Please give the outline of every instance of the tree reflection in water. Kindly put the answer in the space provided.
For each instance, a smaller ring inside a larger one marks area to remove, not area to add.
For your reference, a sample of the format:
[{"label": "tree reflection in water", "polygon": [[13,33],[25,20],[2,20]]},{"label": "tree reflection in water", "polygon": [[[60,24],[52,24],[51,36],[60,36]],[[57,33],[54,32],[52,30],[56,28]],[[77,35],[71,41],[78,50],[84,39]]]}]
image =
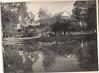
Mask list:
[{"label": "tree reflection in water", "polygon": [[[95,41],[85,41],[83,42],[82,42],[84,46],[78,49],[78,53],[77,51],[79,58],[78,56],[78,60],[80,63],[79,64],[83,69],[88,71],[89,69],[89,71],[92,70],[90,71],[94,70],[98,70],[98,63],[97,50],[97,42]],[[87,42],[87,43],[86,44],[86,42]]]},{"label": "tree reflection in water", "polygon": [[[32,67],[35,66],[36,68],[36,64],[40,58],[42,60],[38,63],[38,64],[43,66],[40,67],[44,67],[42,69],[44,68],[43,72],[44,71],[46,72],[49,71],[51,70],[49,68],[56,63],[56,56],[60,56],[68,59],[69,57],[67,56],[74,55],[72,54],[76,55],[76,56],[78,60],[79,67],[80,67],[85,70],[97,70],[98,67],[96,66],[98,65],[97,62],[98,62],[97,59],[98,59],[97,56],[97,45],[95,40],[82,40],[84,41],[77,40],[61,42],[58,42],[51,45],[47,45],[47,41],[46,44],[45,46],[45,44],[41,45],[39,44],[42,42],[35,42],[28,40],[30,41],[24,41],[20,43],[22,44],[7,45],[3,45],[4,49],[3,53],[4,55],[3,54],[4,60],[4,68],[5,73],[9,73],[13,72],[14,73],[18,72],[18,71],[22,73],[22,72],[25,73],[32,73],[33,69]],[[40,54],[41,56],[42,54],[42,59],[39,57],[41,57]],[[26,59],[25,60],[25,61],[22,60]],[[42,52],[39,52],[40,51]],[[74,62],[75,64],[75,61]],[[42,64],[39,64],[40,63]]]},{"label": "tree reflection in water", "polygon": [[43,54],[44,59],[43,60],[43,64],[45,71],[50,71],[48,70],[49,68],[49,67],[55,63],[55,52],[54,52],[51,50],[46,50],[43,52],[44,56]]}]

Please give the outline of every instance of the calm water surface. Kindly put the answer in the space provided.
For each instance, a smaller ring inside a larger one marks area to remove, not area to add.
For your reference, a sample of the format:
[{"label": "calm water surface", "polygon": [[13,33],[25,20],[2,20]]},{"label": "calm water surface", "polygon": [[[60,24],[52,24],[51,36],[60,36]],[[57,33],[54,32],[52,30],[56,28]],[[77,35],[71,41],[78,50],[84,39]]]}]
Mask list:
[{"label": "calm water surface", "polygon": [[87,51],[89,47],[90,43],[96,43],[93,41],[86,41],[80,40],[82,41],[78,41],[72,40],[74,41],[58,42],[54,42],[56,41],[50,42],[39,42],[27,41],[23,41],[23,42],[12,45],[11,44],[5,45],[4,46],[6,52],[8,48],[8,50],[11,49],[16,49],[16,50],[19,54],[23,60],[23,63],[25,63],[26,59],[26,54],[27,56],[31,61],[32,63],[30,64],[26,64],[28,65],[32,68],[32,72],[57,72],[72,71],[82,71],[85,69],[83,68],[79,65],[83,62],[78,59],[81,57],[80,55],[84,56],[82,57],[87,57],[89,56]]}]

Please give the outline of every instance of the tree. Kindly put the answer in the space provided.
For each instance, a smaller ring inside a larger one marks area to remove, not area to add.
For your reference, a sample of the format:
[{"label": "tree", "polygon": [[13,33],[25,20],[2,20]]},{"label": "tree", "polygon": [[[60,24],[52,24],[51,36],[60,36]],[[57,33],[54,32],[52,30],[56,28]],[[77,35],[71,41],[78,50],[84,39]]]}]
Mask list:
[{"label": "tree", "polygon": [[26,8],[26,3],[22,2],[23,3],[2,3],[1,6],[1,15],[2,19],[3,33],[4,38],[5,37],[9,37],[7,36],[11,37],[11,36],[15,37],[17,35],[17,31],[16,26],[17,28],[17,24],[19,21],[19,16],[23,14],[25,11],[26,13],[27,6]]},{"label": "tree", "polygon": [[88,28],[86,20],[87,16],[87,8],[88,4],[87,1],[76,1],[74,4],[74,9],[72,10],[74,18],[80,21],[79,22],[80,25],[79,25],[81,29],[81,31],[84,30],[82,31],[86,30],[87,26]]},{"label": "tree", "polygon": [[55,17],[55,21],[54,19],[55,22],[51,24],[53,25],[50,25],[52,32],[56,32],[54,33],[60,32],[64,32],[65,35],[65,32],[78,31],[79,29],[79,24],[77,20],[72,18],[72,17],[69,19],[63,19],[62,16],[59,16]]},{"label": "tree", "polygon": [[50,17],[50,14],[47,9],[41,8],[40,8],[38,13],[39,19],[39,20],[41,27],[48,26]]},{"label": "tree", "polygon": [[51,19],[50,15],[51,16],[47,9],[41,8],[40,8],[38,13],[40,25],[42,37],[44,32],[46,34],[47,31],[49,31],[50,19]]},{"label": "tree", "polygon": [[38,14],[40,20],[45,19],[50,17],[50,14],[49,14],[47,9],[41,8],[40,7]]},{"label": "tree", "polygon": [[67,33],[69,30],[68,26],[69,28],[69,21],[65,22],[64,21],[58,22],[59,21],[55,22],[52,26],[51,24],[51,28],[52,32],[56,32],[54,33],[60,32],[64,32],[64,35],[66,31]]},{"label": "tree", "polygon": [[88,17],[85,19],[87,19],[88,27],[89,30],[96,30],[97,25],[96,16],[96,1],[90,1],[88,4]]},{"label": "tree", "polygon": [[85,0],[87,1],[76,1],[74,4],[74,9],[72,10],[73,14],[73,17],[78,20],[79,20],[79,23],[82,23],[80,25],[83,30],[95,30],[96,28],[96,1],[94,0],[90,0],[92,1]]},{"label": "tree", "polygon": [[79,27],[80,23],[79,25],[79,20],[73,17],[72,18],[72,19],[69,26],[69,31],[73,32],[74,31],[80,31],[80,25]]},{"label": "tree", "polygon": [[[88,43],[86,47],[82,49],[80,49],[78,50],[79,54],[79,58],[78,59],[80,63],[81,68],[83,68],[83,69],[92,71],[93,70],[98,70],[98,61],[97,50],[97,46],[96,48],[97,44],[97,39],[96,35],[97,37],[96,33],[89,36],[92,36],[92,38],[91,37],[89,41],[87,40]],[[90,0],[92,1],[85,1],[85,6],[84,4],[86,11],[85,9],[86,13],[86,17],[85,18],[83,14],[82,17],[80,17],[76,14],[80,14],[76,12],[78,10],[77,8],[76,11],[74,11],[74,15],[76,15],[76,17],[79,17],[78,20],[83,19],[85,19],[83,21],[87,23],[87,28],[85,29],[92,31],[96,30],[96,1],[94,0]],[[82,7],[83,9],[82,5],[83,7],[82,3],[84,2],[80,1],[76,1],[75,5],[73,6],[78,7]],[[85,57],[85,53],[86,51],[87,55]],[[81,14],[82,12],[84,10],[81,10]],[[92,39],[93,37],[94,39],[93,41]],[[84,52],[81,51],[84,50]],[[86,49],[88,50],[85,50]]]}]

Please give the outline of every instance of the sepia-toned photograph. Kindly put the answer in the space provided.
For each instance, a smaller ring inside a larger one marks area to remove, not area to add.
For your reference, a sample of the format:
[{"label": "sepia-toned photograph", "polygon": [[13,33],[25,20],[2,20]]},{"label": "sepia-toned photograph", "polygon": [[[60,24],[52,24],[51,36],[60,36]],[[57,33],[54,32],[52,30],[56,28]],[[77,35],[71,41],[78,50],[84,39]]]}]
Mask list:
[{"label": "sepia-toned photograph", "polygon": [[84,0],[86,1],[80,0],[71,1],[67,0],[69,1],[42,1],[22,2],[11,2],[1,3],[1,15],[2,35],[2,43],[3,61],[4,73],[26,73],[45,72],[73,72],[94,71],[98,71],[98,56],[97,35],[97,15],[96,0]]}]

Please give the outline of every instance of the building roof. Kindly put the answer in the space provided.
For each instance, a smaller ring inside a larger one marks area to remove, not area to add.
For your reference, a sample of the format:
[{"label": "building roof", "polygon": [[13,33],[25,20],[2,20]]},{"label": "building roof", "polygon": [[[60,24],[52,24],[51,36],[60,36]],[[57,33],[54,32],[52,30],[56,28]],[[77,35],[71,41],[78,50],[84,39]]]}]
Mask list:
[{"label": "building roof", "polygon": [[71,14],[70,14],[66,11],[61,11],[63,12],[60,12],[54,15],[55,16],[69,16],[70,18]]}]

